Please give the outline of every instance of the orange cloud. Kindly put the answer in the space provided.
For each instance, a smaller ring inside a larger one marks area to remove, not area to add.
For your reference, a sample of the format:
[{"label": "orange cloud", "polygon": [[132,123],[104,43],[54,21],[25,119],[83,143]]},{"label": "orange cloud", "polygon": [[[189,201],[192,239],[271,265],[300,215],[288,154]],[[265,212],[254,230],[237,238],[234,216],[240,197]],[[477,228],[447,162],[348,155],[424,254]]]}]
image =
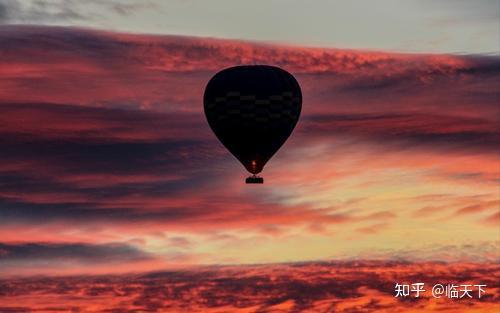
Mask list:
[{"label": "orange cloud", "polygon": [[[498,264],[384,262],[380,261],[359,260],[340,262],[317,262],[237,267],[203,267],[186,270],[115,276],[82,276],[4,279],[0,281],[0,307],[2,312],[40,310],[57,307],[60,311],[81,309],[87,312],[122,311],[203,312],[288,312],[292,311],[309,312],[331,311],[340,312],[492,312],[499,309],[500,287],[494,277],[500,270]],[[431,291],[433,284],[484,284],[485,292],[479,300],[476,288],[472,293],[473,298],[451,299],[433,297]],[[417,298],[412,294],[407,297],[395,297],[395,283],[408,284],[423,282],[425,291]]]}]

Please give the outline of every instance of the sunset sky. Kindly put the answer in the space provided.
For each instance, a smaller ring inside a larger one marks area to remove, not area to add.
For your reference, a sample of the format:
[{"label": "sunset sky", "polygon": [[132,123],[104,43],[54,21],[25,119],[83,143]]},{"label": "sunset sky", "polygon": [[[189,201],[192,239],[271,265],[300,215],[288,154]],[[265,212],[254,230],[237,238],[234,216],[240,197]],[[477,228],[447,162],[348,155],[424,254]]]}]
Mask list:
[{"label": "sunset sky", "polygon": [[[316,261],[372,260],[384,274],[390,262],[449,262],[458,268],[479,269],[466,264],[487,264],[498,278],[500,255],[499,122],[500,74],[498,1],[389,1],[316,1],[314,6],[304,1],[30,1],[0,0],[0,278],[36,275],[82,275],[148,272],[198,266],[312,262],[306,270],[314,272]],[[241,64],[269,64],[284,68],[296,77],[303,91],[302,116],[289,140],[264,168],[264,185],[245,185],[245,168],[218,142],[205,120],[202,98],[206,82],[220,69]],[[4,289],[16,282],[0,281],[0,298]],[[439,275],[453,276],[445,265]],[[272,272],[272,268],[263,267],[262,276]],[[470,274],[479,282],[485,276]]]}]

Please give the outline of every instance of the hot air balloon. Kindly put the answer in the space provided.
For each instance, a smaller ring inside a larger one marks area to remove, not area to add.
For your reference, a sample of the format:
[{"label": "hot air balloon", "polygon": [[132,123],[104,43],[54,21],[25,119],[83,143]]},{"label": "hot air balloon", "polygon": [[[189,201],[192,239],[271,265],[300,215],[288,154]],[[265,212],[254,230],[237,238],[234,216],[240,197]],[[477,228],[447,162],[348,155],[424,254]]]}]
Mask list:
[{"label": "hot air balloon", "polygon": [[208,123],[218,139],[243,165],[252,175],[246,179],[246,183],[263,183],[263,178],[256,175],[262,171],[264,166],[285,142],[292,132],[300,116],[302,101],[301,89],[295,78],[289,73],[281,68],[265,65],[247,65],[228,68],[216,73],[207,84],[204,95],[204,109]]}]

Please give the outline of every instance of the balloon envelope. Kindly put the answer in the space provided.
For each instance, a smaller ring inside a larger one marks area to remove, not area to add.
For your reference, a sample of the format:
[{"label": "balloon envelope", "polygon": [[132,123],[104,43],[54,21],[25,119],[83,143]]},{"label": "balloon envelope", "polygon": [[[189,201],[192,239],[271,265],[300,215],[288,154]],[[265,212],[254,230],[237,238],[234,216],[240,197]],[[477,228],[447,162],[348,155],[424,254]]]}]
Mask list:
[{"label": "balloon envelope", "polygon": [[214,75],[207,85],[204,96],[204,107],[207,121],[217,137],[222,143],[244,166],[250,173],[255,174],[260,173],[267,162],[285,142],[292,132],[297,122],[301,112],[302,96],[299,84],[291,74],[284,70],[277,67],[264,65],[250,65],[248,66],[238,66],[225,69]]}]

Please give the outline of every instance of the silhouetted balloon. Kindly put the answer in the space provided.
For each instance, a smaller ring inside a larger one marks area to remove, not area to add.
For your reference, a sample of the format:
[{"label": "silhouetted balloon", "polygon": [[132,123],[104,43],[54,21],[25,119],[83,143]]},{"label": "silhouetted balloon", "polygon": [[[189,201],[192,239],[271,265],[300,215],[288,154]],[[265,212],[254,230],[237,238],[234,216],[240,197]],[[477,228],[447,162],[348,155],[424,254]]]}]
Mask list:
[{"label": "silhouetted balloon", "polygon": [[294,77],[286,71],[277,67],[264,65],[250,65],[248,66],[238,66],[225,69],[219,72],[208,82],[204,96],[204,109],[209,124],[217,137],[223,144],[245,167],[252,174],[260,173],[267,162],[285,142],[293,130],[300,116],[302,97],[300,86]]}]

